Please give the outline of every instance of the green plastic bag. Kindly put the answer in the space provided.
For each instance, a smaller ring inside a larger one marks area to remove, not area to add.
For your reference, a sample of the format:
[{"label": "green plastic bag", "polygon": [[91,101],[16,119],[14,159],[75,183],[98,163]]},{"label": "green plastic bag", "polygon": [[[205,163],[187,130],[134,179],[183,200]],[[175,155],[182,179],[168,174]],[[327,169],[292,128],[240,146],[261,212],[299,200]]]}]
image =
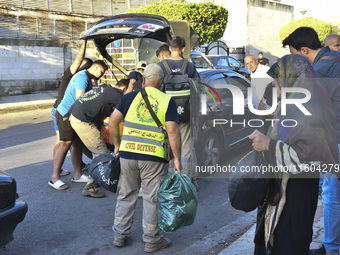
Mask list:
[{"label": "green plastic bag", "polygon": [[158,225],[162,231],[169,233],[174,231],[181,227],[186,226],[193,224],[195,217],[198,205],[198,201],[197,192],[195,186],[191,182],[188,176],[180,173],[176,175],[175,171],[171,176],[164,181],[160,188],[158,192],[158,201],[157,205],[158,211]]}]

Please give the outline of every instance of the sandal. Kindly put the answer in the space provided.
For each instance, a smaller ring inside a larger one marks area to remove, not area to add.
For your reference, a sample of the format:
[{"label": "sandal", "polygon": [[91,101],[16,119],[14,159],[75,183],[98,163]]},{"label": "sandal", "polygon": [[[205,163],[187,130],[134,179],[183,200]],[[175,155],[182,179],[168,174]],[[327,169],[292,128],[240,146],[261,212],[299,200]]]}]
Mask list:
[{"label": "sandal", "polygon": [[[52,180],[47,183],[52,187],[57,190],[64,190],[68,189],[68,188],[65,183],[63,181],[59,180],[54,183],[52,181]],[[64,185],[67,187],[64,187],[62,188],[63,184]]]},{"label": "sandal", "polygon": [[76,179],[72,178],[72,182],[81,183],[87,183],[89,179],[90,178],[86,175],[82,174],[80,178],[78,179]]}]

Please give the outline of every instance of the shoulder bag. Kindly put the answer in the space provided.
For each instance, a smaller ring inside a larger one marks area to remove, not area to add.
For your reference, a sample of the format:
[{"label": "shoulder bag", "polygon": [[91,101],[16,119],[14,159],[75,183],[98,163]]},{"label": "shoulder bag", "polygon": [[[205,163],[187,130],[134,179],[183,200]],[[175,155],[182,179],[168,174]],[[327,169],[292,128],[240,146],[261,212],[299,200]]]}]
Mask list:
[{"label": "shoulder bag", "polygon": [[164,142],[163,146],[164,150],[164,158],[168,161],[172,160],[174,157],[171,148],[168,135],[166,129],[164,129],[162,124],[154,112],[152,108],[148,99],[148,96],[144,88],[141,90],[142,96],[152,117],[156,123],[159,129],[160,128],[161,128],[164,135]]},{"label": "shoulder bag", "polygon": [[236,209],[248,212],[255,210],[256,208],[265,206],[269,198],[271,204],[275,204],[280,198],[280,190],[277,179],[275,174],[268,170],[269,163],[265,160],[264,156],[259,152],[252,150],[239,161],[236,167],[236,171],[230,176],[228,191],[231,205]]}]

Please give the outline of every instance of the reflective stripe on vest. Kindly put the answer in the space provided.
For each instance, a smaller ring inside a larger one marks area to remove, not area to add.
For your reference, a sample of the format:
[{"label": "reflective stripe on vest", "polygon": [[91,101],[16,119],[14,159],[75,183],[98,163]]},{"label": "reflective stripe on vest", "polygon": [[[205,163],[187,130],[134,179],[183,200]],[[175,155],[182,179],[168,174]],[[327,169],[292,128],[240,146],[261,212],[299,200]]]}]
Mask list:
[{"label": "reflective stripe on vest", "polygon": [[180,96],[190,96],[190,88],[189,90],[175,91],[166,91],[166,95],[167,94],[173,97]]},{"label": "reflective stripe on vest", "polygon": [[154,132],[163,133],[161,129],[157,127],[150,126],[146,126],[141,124],[135,123],[130,122],[125,120],[124,123],[124,127],[128,127],[136,129],[141,129],[148,130]]},{"label": "reflective stripe on vest", "polygon": [[[164,135],[161,128],[158,128],[150,113],[140,92],[139,92],[133,100],[125,117],[123,133],[120,147],[120,151],[130,152],[155,156],[162,158],[164,158],[164,150],[163,146],[164,142]],[[165,128],[165,117],[171,97],[153,87],[146,87],[145,89],[148,95],[148,98],[155,113]]]},{"label": "reflective stripe on vest", "polygon": [[142,137],[130,136],[126,135],[122,135],[122,140],[128,141],[132,141],[134,142],[148,144],[150,145],[163,146],[164,143],[162,142],[160,142],[156,140],[152,140],[148,138]]}]

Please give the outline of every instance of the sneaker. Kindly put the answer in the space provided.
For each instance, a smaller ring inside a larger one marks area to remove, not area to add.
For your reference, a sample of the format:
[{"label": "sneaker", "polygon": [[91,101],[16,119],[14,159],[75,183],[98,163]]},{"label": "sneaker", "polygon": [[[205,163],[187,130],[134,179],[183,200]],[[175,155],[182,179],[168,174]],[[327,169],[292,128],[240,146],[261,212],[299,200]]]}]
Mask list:
[{"label": "sneaker", "polygon": [[166,248],[171,244],[171,240],[167,238],[162,238],[161,242],[157,243],[147,243],[146,242],[144,251],[148,253],[152,253],[162,249]]},{"label": "sneaker", "polygon": [[324,245],[320,246],[322,247],[316,249],[312,249],[309,251],[309,255],[326,255],[326,251],[324,247]]},{"label": "sneaker", "polygon": [[100,198],[105,197],[105,194],[101,192],[99,192],[96,188],[92,188],[86,189],[84,188],[82,192],[83,195],[86,196],[90,196],[94,198]]},{"label": "sneaker", "polygon": [[115,237],[114,240],[113,245],[117,247],[124,247],[125,245],[125,240],[127,239]]}]

